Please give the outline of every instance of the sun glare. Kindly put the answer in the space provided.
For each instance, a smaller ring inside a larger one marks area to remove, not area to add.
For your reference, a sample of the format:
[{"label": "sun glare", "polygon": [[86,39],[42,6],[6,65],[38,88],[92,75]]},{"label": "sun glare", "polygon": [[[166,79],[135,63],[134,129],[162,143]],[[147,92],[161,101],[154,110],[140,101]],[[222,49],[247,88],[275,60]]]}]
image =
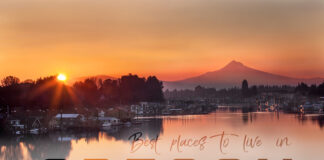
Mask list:
[{"label": "sun glare", "polygon": [[66,81],[66,76],[63,74],[59,74],[57,77],[58,80],[61,81]]}]

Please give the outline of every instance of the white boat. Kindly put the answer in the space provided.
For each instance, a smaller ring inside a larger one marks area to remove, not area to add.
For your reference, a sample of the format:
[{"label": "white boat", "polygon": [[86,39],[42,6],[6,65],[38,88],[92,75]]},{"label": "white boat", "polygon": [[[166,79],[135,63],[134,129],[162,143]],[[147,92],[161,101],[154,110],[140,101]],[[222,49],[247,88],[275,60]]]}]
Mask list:
[{"label": "white boat", "polygon": [[112,124],[109,122],[104,122],[102,125],[102,127],[110,127]]},{"label": "white boat", "polygon": [[30,133],[33,134],[39,134],[39,129],[36,128],[34,129],[29,130]]}]

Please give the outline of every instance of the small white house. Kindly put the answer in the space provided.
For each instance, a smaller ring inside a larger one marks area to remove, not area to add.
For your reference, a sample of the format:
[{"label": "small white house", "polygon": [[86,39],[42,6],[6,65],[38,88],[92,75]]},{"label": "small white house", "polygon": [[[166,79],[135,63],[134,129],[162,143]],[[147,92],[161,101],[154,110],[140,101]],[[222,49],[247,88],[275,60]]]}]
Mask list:
[{"label": "small white house", "polygon": [[113,117],[98,117],[98,120],[103,122],[104,123],[110,123],[112,125],[120,125],[121,123],[120,119]]},{"label": "small white house", "polygon": [[62,124],[62,125],[67,126],[75,126],[80,125],[80,122],[84,122],[85,121],[85,117],[83,115],[79,114],[58,114],[54,117],[54,121],[56,121],[52,124],[57,125],[58,125],[58,124],[61,120]]},{"label": "small white house", "polygon": [[14,119],[13,120],[9,120],[9,122],[10,126],[16,129],[24,129],[25,125],[24,125],[20,123],[20,120]]},{"label": "small white house", "polygon": [[319,110],[323,109],[323,104],[318,103],[314,103],[313,105],[314,109],[319,111]]},{"label": "small white house", "polygon": [[98,113],[98,117],[104,117],[105,116],[105,112],[102,110]]},{"label": "small white house", "polygon": [[136,114],[137,115],[143,115],[144,113],[144,106],[140,105],[131,105],[131,112]]},{"label": "small white house", "polygon": [[136,114],[137,115],[143,115],[156,114],[158,107],[159,109],[161,105],[159,103],[147,102],[141,102],[138,104],[131,105],[130,110],[131,108],[131,112]]}]

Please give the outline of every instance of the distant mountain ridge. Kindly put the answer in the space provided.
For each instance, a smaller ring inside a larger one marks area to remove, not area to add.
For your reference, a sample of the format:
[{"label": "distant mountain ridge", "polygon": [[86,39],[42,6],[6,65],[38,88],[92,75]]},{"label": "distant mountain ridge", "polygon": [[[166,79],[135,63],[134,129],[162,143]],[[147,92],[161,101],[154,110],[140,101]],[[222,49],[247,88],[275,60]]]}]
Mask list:
[{"label": "distant mountain ridge", "polygon": [[169,82],[167,81],[164,82],[164,89],[192,89],[198,85],[209,87],[218,88],[216,89],[225,88],[240,87],[244,78],[248,81],[249,85],[296,85],[301,82],[304,82],[308,84],[318,84],[323,82],[324,80],[323,78],[316,78],[306,79],[294,78],[270,73],[254,69],[244,65],[240,62],[232,61],[224,67],[218,70],[212,72],[208,72],[199,76],[194,77],[178,81]]}]

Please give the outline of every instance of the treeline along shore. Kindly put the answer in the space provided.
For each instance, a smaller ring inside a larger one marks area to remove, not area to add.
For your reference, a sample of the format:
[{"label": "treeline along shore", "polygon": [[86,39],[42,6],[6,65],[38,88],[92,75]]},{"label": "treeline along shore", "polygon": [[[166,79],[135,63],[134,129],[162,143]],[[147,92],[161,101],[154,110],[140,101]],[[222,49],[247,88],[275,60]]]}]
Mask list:
[{"label": "treeline along shore", "polygon": [[[19,125],[23,123],[33,128],[34,121],[38,118],[37,124],[40,120],[42,126],[50,126],[49,122],[59,114],[58,118],[66,118],[71,120],[79,118],[79,114],[83,116],[80,118],[97,117],[100,111],[110,110],[110,118],[119,117],[116,121],[123,120],[128,120],[135,116],[124,107],[133,104],[138,104],[139,102],[156,103],[164,103],[163,90],[163,83],[153,75],[146,78],[131,74],[116,79],[103,79],[89,78],[82,81],[75,82],[72,86],[67,85],[63,82],[58,80],[56,76],[52,76],[36,79],[38,80],[26,80],[22,82],[17,77],[11,76],[7,76],[1,81],[0,92],[0,108],[1,130],[5,130],[8,125],[4,123],[10,123],[10,125]],[[86,126],[94,126],[91,123]]]},{"label": "treeline along shore", "polygon": [[77,81],[72,85],[68,85],[59,80],[57,76],[52,76],[31,80],[20,81],[18,77],[8,76],[1,81],[0,92],[0,132],[8,132],[18,134],[22,132],[32,133],[47,132],[52,129],[98,129],[122,124],[129,125],[141,122],[136,121],[138,116],[173,115],[207,114],[216,110],[240,110],[243,112],[277,112],[282,111],[292,113],[304,114],[315,113],[324,113],[324,83],[317,85],[308,85],[304,83],[300,83],[296,86],[282,85],[284,86],[267,86],[263,85],[257,86],[253,85],[249,87],[248,80],[242,80],[242,86],[224,89],[207,88],[199,85],[192,90],[167,90],[163,92],[163,83],[156,76],[150,76],[146,78],[131,74],[115,79],[103,79],[89,78],[82,81]]}]

